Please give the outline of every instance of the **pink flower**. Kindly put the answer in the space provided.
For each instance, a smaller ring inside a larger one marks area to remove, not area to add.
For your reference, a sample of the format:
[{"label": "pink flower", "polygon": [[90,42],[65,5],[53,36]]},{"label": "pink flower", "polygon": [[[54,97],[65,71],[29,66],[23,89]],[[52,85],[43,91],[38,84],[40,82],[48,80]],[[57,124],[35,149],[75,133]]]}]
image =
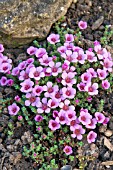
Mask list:
[{"label": "pink flower", "polygon": [[82,110],[80,111],[80,115],[78,119],[83,125],[87,125],[91,123],[92,116],[87,112]]},{"label": "pink flower", "polygon": [[17,115],[17,113],[18,113],[20,109],[17,105],[16,103],[11,104],[13,105],[8,106],[8,110],[10,115]]},{"label": "pink flower", "polygon": [[112,72],[112,70],[113,62],[107,58],[103,60],[105,61],[100,63],[103,65],[103,69],[110,71],[108,72]]},{"label": "pink flower", "polygon": [[62,72],[61,63],[61,62],[54,63],[53,61],[49,62],[50,69],[49,66],[46,70],[46,72],[52,73],[53,76],[57,76],[58,74]]},{"label": "pink flower", "polygon": [[58,90],[58,85],[54,85],[54,87],[52,82],[48,82],[46,83],[48,84],[43,86],[43,90],[46,91],[44,94],[45,97],[51,97],[55,95],[55,92],[59,91]]},{"label": "pink flower", "polygon": [[82,30],[87,28],[87,22],[83,21],[79,21],[78,25],[81,30],[82,28]]},{"label": "pink flower", "polygon": [[27,64],[26,61],[22,61],[24,62],[19,63],[18,68],[20,69],[18,70],[22,70],[25,69]]},{"label": "pink flower", "polygon": [[69,155],[73,153],[72,148],[73,147],[71,147],[67,145],[66,145],[63,150],[67,156],[68,155]]},{"label": "pink flower", "polygon": [[36,115],[34,119],[35,119],[36,122],[41,122],[43,119],[44,118],[40,115]]},{"label": "pink flower", "polygon": [[90,143],[95,142],[97,135],[95,132],[91,131],[90,131],[87,136],[87,140],[89,144]]},{"label": "pink flower", "polygon": [[19,76],[19,80],[25,80],[29,78],[29,73],[28,69],[24,71],[24,70],[21,71]]},{"label": "pink flower", "polygon": [[106,78],[107,77],[107,73],[106,70],[98,69],[97,68],[97,72],[100,80],[102,80]]},{"label": "pink flower", "polygon": [[75,102],[77,104],[79,104],[79,99],[76,99]]},{"label": "pink flower", "polygon": [[35,67],[30,68],[29,76],[30,78],[34,78],[36,80],[40,80],[42,76],[43,78],[45,75],[44,71],[43,73],[43,68],[40,66],[38,67],[35,68]]},{"label": "pink flower", "polygon": [[57,117],[59,112],[56,110],[54,110],[53,113],[53,117],[56,118]]},{"label": "pink flower", "polygon": [[92,100],[92,97],[90,96],[85,99],[89,102],[93,101]]},{"label": "pink flower", "polygon": [[2,44],[0,44],[0,52],[1,54],[4,50],[4,48]]},{"label": "pink flower", "polygon": [[32,64],[34,63],[34,58],[29,58],[26,60],[26,64],[29,64],[27,65]]},{"label": "pink flower", "polygon": [[89,73],[90,73],[92,78],[97,77],[97,73],[96,72],[93,68],[90,68],[86,70],[88,74]]},{"label": "pink flower", "polygon": [[60,90],[56,92],[55,93],[53,96],[59,103],[62,99],[63,101],[62,91]]},{"label": "pink flower", "polygon": [[68,120],[69,121],[76,120],[76,112],[72,110],[70,110],[66,112],[66,116]]},{"label": "pink flower", "polygon": [[35,96],[40,96],[43,91],[43,87],[38,85],[36,85],[33,89],[33,94],[34,92]]},{"label": "pink flower", "polygon": [[75,127],[75,128],[72,135],[71,135],[74,139],[75,137],[79,140],[80,140],[84,137],[81,135],[85,133],[85,129],[82,128],[82,126],[77,124]]},{"label": "pink flower", "polygon": [[15,99],[18,103],[21,99],[17,94],[14,99]]},{"label": "pink flower", "polygon": [[81,91],[85,91],[85,85],[86,87],[85,83],[81,82],[78,84],[77,85],[77,86],[80,92]]},{"label": "pink flower", "polygon": [[4,73],[8,73],[12,68],[12,65],[8,63],[2,63],[1,65],[0,72]]},{"label": "pink flower", "polygon": [[65,53],[67,49],[65,46],[61,46],[57,48],[57,51],[61,54]]},{"label": "pink flower", "polygon": [[14,83],[13,79],[8,79],[7,82],[7,86],[12,86]]},{"label": "pink flower", "polygon": [[7,85],[7,77],[3,76],[2,77],[0,80],[0,85],[3,86]]},{"label": "pink flower", "polygon": [[97,121],[95,118],[91,119],[90,125],[89,123],[88,125],[87,123],[86,128],[91,129],[95,129],[96,127]]},{"label": "pink flower", "polygon": [[52,61],[52,57],[48,57],[47,53],[46,55],[45,53],[42,57],[42,58],[39,59],[40,64],[45,66],[49,66],[49,62]]},{"label": "pink flower", "polygon": [[102,113],[98,112],[96,112],[95,115],[96,119],[98,123],[103,123],[105,119],[105,117]]},{"label": "pink flower", "polygon": [[54,131],[60,128],[60,124],[56,122],[56,121],[51,119],[49,122],[49,128],[53,131]]},{"label": "pink flower", "polygon": [[12,75],[15,76],[19,75],[20,71],[18,67],[16,67],[12,69]]},{"label": "pink flower", "polygon": [[67,42],[65,44],[64,42],[64,46],[68,49],[66,50],[72,50],[74,46],[74,44],[72,43]]},{"label": "pink flower", "polygon": [[59,37],[60,39],[59,34],[50,34],[48,38],[47,37],[47,41],[51,44],[54,44],[58,42],[60,42],[60,41]]},{"label": "pink flower", "polygon": [[55,99],[49,99],[48,104],[49,107],[52,108],[57,108],[59,104],[59,102]]},{"label": "pink flower", "polygon": [[91,95],[97,95],[98,93],[98,89],[97,91],[98,87],[98,84],[96,83],[91,84],[91,82],[87,83],[85,87],[85,91],[87,91],[89,95],[93,96]]},{"label": "pink flower", "polygon": [[86,59],[87,59],[86,53],[85,55],[83,50],[79,50],[77,54],[77,52],[73,52],[73,55],[72,55],[74,58],[74,62],[79,62],[80,64],[84,64]]},{"label": "pink flower", "polygon": [[74,41],[74,37],[73,34],[66,34],[65,37],[65,42],[67,43],[68,42],[69,43]]},{"label": "pink flower", "polygon": [[103,126],[104,125],[108,123],[110,119],[107,117],[106,116],[103,122]]},{"label": "pink flower", "polygon": [[24,118],[20,115],[18,117],[19,122],[20,121]]},{"label": "pink flower", "polygon": [[70,61],[71,63],[74,57],[72,55],[72,51],[70,50],[66,50],[66,52],[61,54],[61,56],[65,59],[66,59],[67,64],[69,65]]},{"label": "pink flower", "polygon": [[64,87],[62,89],[63,97],[66,98],[73,99],[74,98],[76,94],[76,90],[75,89],[71,87],[66,87],[68,88]]},{"label": "pink flower", "polygon": [[102,83],[102,88],[106,90],[107,89],[109,89],[110,85],[111,84],[107,81],[109,80],[103,80]]},{"label": "pink flower", "polygon": [[77,46],[73,46],[73,52],[80,52],[78,51],[83,49]]},{"label": "pink flower", "polygon": [[40,101],[41,100],[32,93],[28,93],[27,92],[26,97],[28,100],[25,101],[25,105],[28,106],[33,105],[31,106],[36,106]]},{"label": "pink flower", "polygon": [[31,46],[27,49],[27,53],[30,55],[34,55],[37,49],[38,48],[36,48],[32,46]]},{"label": "pink flower", "polygon": [[47,54],[46,50],[44,48],[40,48],[36,50],[35,54],[38,59],[42,58],[45,54]]},{"label": "pink flower", "polygon": [[92,63],[92,62],[96,62],[97,60],[97,58],[93,52],[87,50],[86,52],[87,58],[88,61]]},{"label": "pink flower", "polygon": [[69,69],[69,63],[65,61],[62,65],[62,70],[66,70]]},{"label": "pink flower", "polygon": [[69,106],[70,102],[70,101],[66,99],[67,100],[63,100],[65,101],[59,103],[59,108],[60,106],[61,110],[68,112],[66,111],[73,110],[74,112],[75,108],[73,105]]},{"label": "pink flower", "polygon": [[62,125],[66,124],[67,120],[66,115],[64,111],[60,111],[58,114],[58,115],[55,120],[56,122],[62,124]]},{"label": "pink flower", "polygon": [[66,125],[70,125],[70,130],[73,131],[75,130],[76,124],[77,126],[80,122],[77,117],[76,119],[71,121]]},{"label": "pink flower", "polygon": [[29,79],[28,79],[23,82],[19,84],[22,86],[20,90],[22,92],[27,93],[32,91],[32,87],[34,84],[34,82]]},{"label": "pink flower", "polygon": [[91,74],[87,72],[86,72],[81,75],[81,79],[83,83],[87,83],[91,82],[91,78],[92,78]]},{"label": "pink flower", "polygon": [[75,74],[71,72],[67,73],[64,71],[62,74],[62,79],[61,83],[65,86],[68,85],[66,86],[72,87],[74,83],[75,85],[76,83],[76,79],[74,78],[75,76]]},{"label": "pink flower", "polygon": [[48,113],[50,112],[50,108],[48,107],[48,103],[47,98],[42,98],[42,103],[40,102],[41,103],[37,103],[37,105],[36,105],[38,109],[37,110],[38,113],[45,113],[43,112]]},{"label": "pink flower", "polygon": [[100,45],[100,42],[96,40],[95,42],[94,40],[94,46],[99,45]]}]

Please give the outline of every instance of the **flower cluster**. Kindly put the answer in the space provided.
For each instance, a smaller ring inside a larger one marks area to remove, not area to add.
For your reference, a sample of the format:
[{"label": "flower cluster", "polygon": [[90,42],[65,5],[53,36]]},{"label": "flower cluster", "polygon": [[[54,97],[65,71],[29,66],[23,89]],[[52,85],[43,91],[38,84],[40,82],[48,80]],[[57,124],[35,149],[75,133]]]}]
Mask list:
[{"label": "flower cluster", "polygon": [[[74,43],[75,36],[71,34],[66,34],[64,38],[64,42],[61,42],[59,34],[51,34],[47,39],[49,46],[55,48],[56,55],[53,55],[51,51],[52,50],[48,51],[44,48],[39,48],[31,46],[26,50],[30,57],[24,61],[20,62],[17,67],[12,68],[12,60],[2,54],[4,50],[3,46],[0,45],[0,73],[10,74],[17,78],[20,82],[20,91],[25,97],[24,103],[26,107],[31,107],[31,106],[36,108],[36,113],[34,116],[34,120],[37,122],[42,122],[45,115],[48,115],[49,120],[48,125],[49,129],[54,132],[55,131],[63,126],[68,126],[70,130],[72,138],[77,138],[78,140],[82,140],[84,134],[87,133],[87,139],[88,143],[94,142],[97,136],[95,129],[99,123],[104,124],[108,124],[109,118],[104,115],[105,114],[97,111],[93,115],[91,110],[86,108],[80,107],[79,103],[82,99],[80,94],[84,94],[83,95],[85,102],[91,102],[93,97],[99,93],[99,90],[106,90],[110,88],[110,83],[108,78],[113,69],[113,61],[111,57],[111,54],[96,41],[94,43],[94,48],[91,48],[85,51],[80,47],[76,46]],[[20,110],[19,106],[15,103],[14,103],[8,107],[9,113],[11,115],[17,115]],[[0,81],[1,86],[8,85],[13,85],[13,80],[9,79],[3,76]],[[64,152],[68,155],[73,152],[71,146],[65,145]],[[83,23],[79,23],[81,29],[88,26]],[[15,97],[15,101],[20,101],[19,95]],[[62,45],[58,46],[60,42]],[[76,106],[79,105],[79,107]]]}]

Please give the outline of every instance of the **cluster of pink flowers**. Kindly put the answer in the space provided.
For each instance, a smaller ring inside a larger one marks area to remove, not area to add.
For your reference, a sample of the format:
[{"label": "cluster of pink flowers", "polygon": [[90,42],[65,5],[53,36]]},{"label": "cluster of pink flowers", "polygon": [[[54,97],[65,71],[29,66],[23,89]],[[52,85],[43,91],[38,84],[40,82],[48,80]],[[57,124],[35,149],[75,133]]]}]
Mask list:
[{"label": "cluster of pink flowers", "polygon": [[[48,127],[53,131],[60,129],[60,127],[65,125],[68,126],[71,132],[71,137],[81,140],[87,129],[88,129],[87,141],[90,143],[95,141],[97,134],[93,131],[96,127],[97,123],[106,124],[108,123],[109,119],[108,117],[105,117],[103,113],[97,112],[93,115],[91,113],[87,108],[81,108],[78,114],[76,110],[76,104],[78,104],[80,99],[76,98],[78,93],[87,93],[87,99],[85,100],[91,102],[93,96],[98,94],[100,88],[107,90],[110,86],[110,82],[106,79],[112,71],[113,63],[110,53],[106,49],[101,47],[100,43],[96,41],[94,44],[94,48],[95,49],[91,48],[85,51],[81,48],[74,45],[75,36],[71,34],[65,34],[65,41],[63,45],[57,48],[57,52],[60,56],[60,58],[56,56],[52,56],[43,48],[37,48],[32,46],[27,49],[27,52],[31,57],[26,60],[21,62],[18,66],[12,69],[12,61],[5,56],[0,53],[0,72],[9,74],[10,73],[15,76],[20,80],[20,91],[25,94],[26,99],[25,102],[25,107],[34,106],[37,110],[37,114],[33,117],[36,122],[42,122],[44,114],[52,113],[50,119],[48,123]],[[98,61],[100,66],[96,69],[90,67],[80,74],[77,73],[77,65],[82,68],[87,61],[92,64]],[[47,39],[51,46],[56,44],[60,42],[60,36],[57,34],[51,34]],[[20,109],[14,102],[13,104],[8,107],[9,113],[11,115],[17,115]],[[72,148],[69,146],[65,146],[64,151],[67,155],[72,153]],[[0,81],[1,85],[8,85],[7,80],[8,81],[6,77],[2,77]],[[84,29],[88,26],[82,21],[79,25],[80,29]],[[15,101],[20,101],[19,95],[15,97]],[[1,44],[0,49],[2,53],[4,50]],[[34,61],[33,55],[36,57]]]}]

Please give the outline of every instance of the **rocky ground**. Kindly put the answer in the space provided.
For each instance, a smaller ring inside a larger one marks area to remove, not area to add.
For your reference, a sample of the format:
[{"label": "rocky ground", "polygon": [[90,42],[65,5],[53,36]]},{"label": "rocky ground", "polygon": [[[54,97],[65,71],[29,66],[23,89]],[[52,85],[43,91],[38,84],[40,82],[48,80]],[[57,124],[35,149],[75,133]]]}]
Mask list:
[{"label": "rocky ground", "polygon": [[[88,22],[88,28],[82,32],[83,37],[81,40],[83,44],[87,46],[91,46],[91,43],[95,40],[99,40],[103,36],[106,25],[110,25],[113,29],[113,0],[80,0],[76,3],[72,3],[65,17],[63,23],[62,21],[61,26],[71,28],[75,30],[78,26],[77,24],[79,20],[83,20]],[[78,148],[77,153],[79,155],[78,159],[80,164],[78,167],[78,161],[75,161],[75,170],[80,169],[80,165],[85,170],[113,170],[113,94],[108,95],[102,94],[105,101],[104,109],[107,115],[108,115],[112,118],[107,126],[103,126],[99,127],[99,133],[98,138],[95,144],[88,145],[84,140],[84,146]],[[0,114],[0,170],[32,170],[37,169],[35,165],[32,160],[26,159],[21,155],[23,144],[27,145],[33,140],[33,136],[31,131],[29,127],[25,126],[20,126],[18,121],[14,128],[14,135],[8,139],[5,133],[9,120],[9,116],[5,107]],[[17,58],[15,61],[25,58],[25,54],[24,53],[27,47],[26,45],[23,49],[7,49],[6,51],[9,56]],[[15,93],[15,92],[8,88],[4,89],[0,87],[0,99],[8,97]],[[112,45],[113,37],[110,37],[107,47],[113,54],[113,49]],[[1,102],[0,109],[1,111],[3,106]],[[84,160],[81,159],[84,154]],[[99,95],[97,101],[98,104]],[[86,167],[84,166],[86,163]]]}]

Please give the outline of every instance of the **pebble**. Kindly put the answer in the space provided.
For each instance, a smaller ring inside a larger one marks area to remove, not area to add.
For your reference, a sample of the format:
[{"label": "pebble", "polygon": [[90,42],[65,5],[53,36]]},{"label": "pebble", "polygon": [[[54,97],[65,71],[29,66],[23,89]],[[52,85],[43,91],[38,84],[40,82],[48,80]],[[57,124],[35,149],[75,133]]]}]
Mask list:
[{"label": "pebble", "polygon": [[104,155],[104,156],[106,159],[110,157],[110,152],[108,150]]},{"label": "pebble", "polygon": [[94,22],[92,26],[92,30],[95,30],[100,27],[100,26],[103,22],[104,21],[104,17],[102,15],[99,19]]},{"label": "pebble", "polygon": [[7,147],[8,151],[11,151],[9,152],[14,151],[14,146],[12,145],[8,145]]},{"label": "pebble", "polygon": [[97,147],[93,142],[90,146],[90,149],[94,151],[95,149],[96,151]]},{"label": "pebble", "polygon": [[73,0],[73,3],[77,3],[77,0]]},{"label": "pebble", "polygon": [[69,165],[65,165],[67,166],[64,166],[60,169],[63,170],[72,170],[72,167]]},{"label": "pebble", "polygon": [[99,132],[104,133],[105,133],[107,129],[107,125],[103,125],[99,127]]},{"label": "pebble", "polygon": [[110,130],[106,130],[105,134],[104,132],[105,136],[109,137],[112,136],[113,132]]},{"label": "pebble", "polygon": [[3,170],[7,170],[7,168],[5,167],[3,167]]}]

